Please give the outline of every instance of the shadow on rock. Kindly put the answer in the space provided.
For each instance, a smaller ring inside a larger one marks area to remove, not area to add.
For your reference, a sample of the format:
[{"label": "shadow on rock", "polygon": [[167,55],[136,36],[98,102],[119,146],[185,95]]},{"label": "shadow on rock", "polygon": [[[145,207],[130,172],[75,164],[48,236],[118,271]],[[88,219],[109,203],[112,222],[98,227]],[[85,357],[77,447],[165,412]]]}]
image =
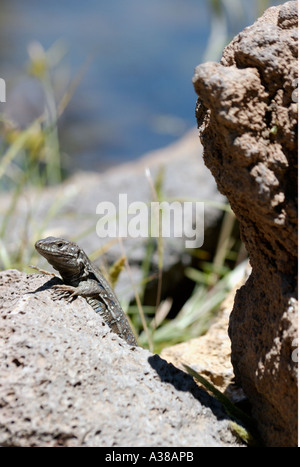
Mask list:
[{"label": "shadow on rock", "polygon": [[162,382],[172,384],[177,391],[190,392],[197,401],[199,401],[202,406],[210,409],[219,420],[226,419],[230,419],[230,418],[223,409],[221,403],[211,396],[203,389],[198,386],[190,375],[177,368],[172,364],[165,361],[159,355],[155,354],[147,359],[151,367],[156,371]]}]

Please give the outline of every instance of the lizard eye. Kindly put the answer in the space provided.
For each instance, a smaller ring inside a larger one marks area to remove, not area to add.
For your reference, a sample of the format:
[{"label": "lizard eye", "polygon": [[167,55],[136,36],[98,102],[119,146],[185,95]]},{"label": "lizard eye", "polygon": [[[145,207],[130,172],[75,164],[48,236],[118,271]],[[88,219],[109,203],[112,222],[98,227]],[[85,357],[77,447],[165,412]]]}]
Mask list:
[{"label": "lizard eye", "polygon": [[60,241],[57,245],[58,248],[62,248],[64,244],[61,242]]}]

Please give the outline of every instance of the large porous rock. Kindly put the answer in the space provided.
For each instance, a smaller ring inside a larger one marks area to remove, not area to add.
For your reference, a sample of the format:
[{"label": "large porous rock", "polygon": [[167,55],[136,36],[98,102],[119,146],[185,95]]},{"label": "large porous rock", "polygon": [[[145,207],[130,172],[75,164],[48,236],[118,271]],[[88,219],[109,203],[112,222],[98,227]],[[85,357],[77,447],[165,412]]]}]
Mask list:
[{"label": "large porous rock", "polygon": [[297,2],[288,2],[281,6],[270,8],[251,26],[242,31],[225,49],[220,63],[205,63],[195,69],[194,84],[198,97],[196,113],[201,140],[204,147],[204,160],[216,179],[220,191],[227,196],[241,226],[241,233],[250,257],[252,272],[247,282],[237,293],[230,321],[229,330],[232,346],[232,360],[236,378],[251,401],[261,434],[268,446],[297,446],[297,223]]},{"label": "large porous rock", "polygon": [[193,446],[220,447],[240,445],[231,431],[228,418],[219,403],[196,385],[191,377],[159,357],[140,347],[131,347],[108,328],[83,298],[79,297],[70,304],[63,298],[54,300],[53,290],[48,289],[57,279],[33,274],[28,276],[13,269],[0,273],[0,331],[0,445],[5,446],[157,446],[189,447]]}]

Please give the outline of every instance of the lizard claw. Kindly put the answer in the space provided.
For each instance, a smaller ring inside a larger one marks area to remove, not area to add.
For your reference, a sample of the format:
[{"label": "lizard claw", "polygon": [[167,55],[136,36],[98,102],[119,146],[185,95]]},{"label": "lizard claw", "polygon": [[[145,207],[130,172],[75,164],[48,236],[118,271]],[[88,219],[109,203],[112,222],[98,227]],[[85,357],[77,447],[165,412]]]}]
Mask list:
[{"label": "lizard claw", "polygon": [[[76,295],[76,289],[75,287],[63,284],[52,285],[52,289],[55,289],[57,299],[59,299],[65,297],[67,298],[68,296],[68,302],[71,302],[74,298]],[[70,294],[71,292],[71,296]]]}]

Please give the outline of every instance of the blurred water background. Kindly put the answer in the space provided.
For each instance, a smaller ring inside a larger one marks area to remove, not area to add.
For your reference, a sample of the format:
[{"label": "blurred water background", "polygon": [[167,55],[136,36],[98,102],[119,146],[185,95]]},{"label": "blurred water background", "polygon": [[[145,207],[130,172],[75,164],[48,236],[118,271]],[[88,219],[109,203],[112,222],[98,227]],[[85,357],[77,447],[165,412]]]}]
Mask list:
[{"label": "blurred water background", "polygon": [[6,103],[0,103],[0,112],[8,111],[21,127],[25,127],[40,113],[43,97],[38,82],[27,74],[29,60],[43,51],[48,51],[55,65],[55,90],[58,100],[74,77],[77,85],[72,88],[72,96],[59,122],[60,147],[71,169],[97,170],[118,163],[135,159],[147,152],[164,146],[181,137],[186,131],[195,126],[194,110],[196,99],[192,84],[193,69],[200,63],[209,60],[218,60],[223,48],[237,33],[250,24],[268,7],[283,2],[272,0],[85,0],[53,0],[49,2],[39,0],[1,0],[0,33],[0,77],[6,80],[7,90]]}]

